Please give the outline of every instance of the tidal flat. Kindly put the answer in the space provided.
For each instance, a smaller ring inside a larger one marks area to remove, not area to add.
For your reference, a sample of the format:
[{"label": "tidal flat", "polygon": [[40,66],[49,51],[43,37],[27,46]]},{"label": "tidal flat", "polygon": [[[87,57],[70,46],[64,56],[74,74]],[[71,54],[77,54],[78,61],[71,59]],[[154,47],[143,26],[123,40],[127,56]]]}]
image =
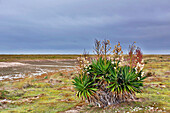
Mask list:
[{"label": "tidal flat", "polygon": [[48,59],[46,60],[23,60],[8,62],[0,62],[0,78],[1,82],[3,79],[4,81],[11,80],[15,80],[27,77],[34,76],[42,76],[40,75],[44,74],[48,75],[48,73],[55,73],[62,70],[69,70],[70,68],[74,68],[77,64],[76,60],[72,59],[68,59],[52,60]]}]

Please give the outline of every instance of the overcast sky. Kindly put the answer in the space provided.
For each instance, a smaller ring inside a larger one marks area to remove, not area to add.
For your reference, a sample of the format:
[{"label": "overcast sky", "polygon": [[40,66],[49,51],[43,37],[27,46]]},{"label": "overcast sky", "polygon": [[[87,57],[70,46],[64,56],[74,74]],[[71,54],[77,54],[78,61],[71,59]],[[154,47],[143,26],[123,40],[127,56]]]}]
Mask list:
[{"label": "overcast sky", "polygon": [[138,46],[141,48],[144,54],[170,54],[170,0],[0,0],[0,54],[8,53],[12,54],[16,54],[43,53],[51,53],[58,54],[64,53],[69,54],[82,53],[84,48],[88,51],[92,53],[94,39],[104,40],[102,39],[110,39],[112,46],[114,46],[119,40],[126,54],[126,51],[129,44],[133,43],[133,41],[136,41]]}]

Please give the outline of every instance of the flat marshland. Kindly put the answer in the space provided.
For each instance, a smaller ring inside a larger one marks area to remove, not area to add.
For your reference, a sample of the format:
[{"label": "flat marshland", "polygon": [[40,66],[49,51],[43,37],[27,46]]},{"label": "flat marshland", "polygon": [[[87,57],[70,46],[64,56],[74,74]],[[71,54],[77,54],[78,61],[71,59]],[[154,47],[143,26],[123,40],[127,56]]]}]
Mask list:
[{"label": "flat marshland", "polygon": [[54,59],[74,59],[80,56],[81,55],[61,55],[63,54],[59,55],[54,55],[56,54],[52,55],[54,54],[46,55],[40,55],[42,54],[38,55],[33,55],[35,54],[31,55],[0,55],[0,60],[1,62],[6,61],[11,61],[26,60],[39,60]]},{"label": "flat marshland", "polygon": [[0,68],[0,76],[1,80],[0,85],[0,112],[4,113],[15,112],[13,113],[24,112],[43,113],[70,112],[102,112],[121,112],[163,112],[165,113],[170,112],[170,82],[169,84],[170,76],[170,55],[144,55],[144,61],[145,63],[144,72],[148,74],[149,77],[145,80],[144,85],[143,92],[137,94],[137,101],[130,101],[110,106],[106,108],[101,108],[86,104],[85,102],[75,96],[76,92],[72,84],[72,79],[78,74],[77,69],[78,64],[76,58],[80,55],[0,55],[0,65],[4,64]]}]

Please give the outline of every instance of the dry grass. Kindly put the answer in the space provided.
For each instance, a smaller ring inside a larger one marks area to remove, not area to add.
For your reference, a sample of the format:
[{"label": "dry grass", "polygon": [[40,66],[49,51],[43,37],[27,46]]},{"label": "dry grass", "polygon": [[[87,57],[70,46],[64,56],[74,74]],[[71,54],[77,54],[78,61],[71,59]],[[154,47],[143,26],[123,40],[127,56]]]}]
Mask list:
[{"label": "dry grass", "polygon": [[38,60],[36,59],[40,60],[43,59],[41,60],[46,59],[75,59],[81,55],[61,55],[63,54],[59,55],[55,54],[57,55],[47,55],[43,54],[45,55],[0,55],[0,61],[2,62],[3,60],[3,62],[7,61],[11,61],[26,60]]}]

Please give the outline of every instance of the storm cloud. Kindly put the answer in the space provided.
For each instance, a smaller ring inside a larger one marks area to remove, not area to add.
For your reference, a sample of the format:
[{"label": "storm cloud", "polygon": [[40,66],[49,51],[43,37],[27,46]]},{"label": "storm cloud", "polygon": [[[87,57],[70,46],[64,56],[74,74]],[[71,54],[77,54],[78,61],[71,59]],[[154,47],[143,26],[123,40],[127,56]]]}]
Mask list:
[{"label": "storm cloud", "polygon": [[144,54],[170,54],[170,31],[169,33],[170,25],[170,0],[1,0],[0,3],[0,54],[9,53],[24,53],[52,53],[56,54],[60,53],[73,54],[82,52],[85,47],[87,51],[92,52],[94,39],[110,39],[113,46],[119,41],[122,45],[124,50],[127,50],[128,45],[136,41],[137,43],[136,45],[142,48]]}]

